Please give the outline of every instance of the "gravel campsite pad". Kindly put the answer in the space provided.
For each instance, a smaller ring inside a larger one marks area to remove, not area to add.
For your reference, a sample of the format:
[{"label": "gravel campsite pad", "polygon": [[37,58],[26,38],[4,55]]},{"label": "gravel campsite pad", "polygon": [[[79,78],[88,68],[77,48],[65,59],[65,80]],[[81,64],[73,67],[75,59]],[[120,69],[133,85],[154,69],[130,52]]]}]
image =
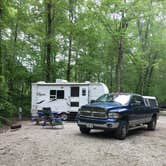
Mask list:
[{"label": "gravel campsite pad", "polygon": [[67,122],[64,125],[64,129],[57,128],[53,129],[45,129],[40,126],[36,126],[31,122],[22,122],[22,128],[13,132],[9,130],[9,131],[0,134],[0,166],[48,166],[88,166],[86,165],[93,166],[99,165],[108,166],[121,166],[119,165],[128,166],[166,166],[166,117],[162,116],[159,118],[158,125],[156,131],[147,131],[146,128],[131,131],[126,139],[122,141],[114,139],[109,133],[105,133],[101,131],[94,131],[87,135],[82,135],[79,130],[76,124]]}]

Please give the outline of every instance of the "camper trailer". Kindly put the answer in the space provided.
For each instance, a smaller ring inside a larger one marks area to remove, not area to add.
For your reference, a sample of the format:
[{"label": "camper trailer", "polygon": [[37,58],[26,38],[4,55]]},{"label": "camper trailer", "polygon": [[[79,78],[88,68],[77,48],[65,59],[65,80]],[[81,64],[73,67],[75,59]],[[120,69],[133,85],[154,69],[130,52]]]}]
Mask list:
[{"label": "camper trailer", "polygon": [[44,109],[45,108],[50,108],[52,112],[56,112],[65,120],[67,119],[67,115],[75,113],[76,114],[78,110],[81,106],[89,103],[95,100],[100,96],[104,94],[109,92],[107,87],[105,84],[101,83],[92,83],[85,81],[87,82],[82,83],[68,82],[65,80],[58,80],[60,79],[56,80],[56,83],[48,83],[42,82],[32,83],[32,100],[31,113],[33,118],[37,117],[37,112]]}]

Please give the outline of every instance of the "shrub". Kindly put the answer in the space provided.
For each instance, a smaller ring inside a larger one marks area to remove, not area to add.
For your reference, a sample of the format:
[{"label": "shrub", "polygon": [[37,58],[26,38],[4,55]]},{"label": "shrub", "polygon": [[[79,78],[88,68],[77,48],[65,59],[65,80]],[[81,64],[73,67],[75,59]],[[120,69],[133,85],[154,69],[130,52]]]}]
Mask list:
[{"label": "shrub", "polygon": [[[12,103],[6,100],[8,100],[7,97],[8,99],[7,95],[8,97],[7,93],[8,89],[7,88],[7,84],[6,84],[4,76],[0,75],[0,116],[4,117],[8,119],[12,118],[12,117],[16,112],[16,107],[12,104],[10,104]],[[1,119],[0,118],[1,124],[5,122]]]},{"label": "shrub", "polygon": [[0,99],[6,98],[7,96],[7,84],[6,84],[4,76],[0,75]]},{"label": "shrub", "polygon": [[0,116],[7,118],[12,118],[12,116],[16,113],[16,109],[15,106],[13,106],[10,102],[6,101],[2,102],[0,102]]}]

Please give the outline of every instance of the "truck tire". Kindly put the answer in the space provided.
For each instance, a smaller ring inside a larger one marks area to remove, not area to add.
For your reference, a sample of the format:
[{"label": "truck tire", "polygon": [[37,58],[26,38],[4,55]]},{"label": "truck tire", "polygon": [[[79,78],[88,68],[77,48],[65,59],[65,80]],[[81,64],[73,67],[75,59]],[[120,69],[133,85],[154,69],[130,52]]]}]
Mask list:
[{"label": "truck tire", "polygon": [[156,128],[157,120],[155,116],[153,116],[151,121],[147,124],[148,126],[148,130],[155,130]]},{"label": "truck tire", "polygon": [[123,121],[120,122],[119,126],[115,132],[115,136],[117,139],[124,140],[126,138],[128,131],[128,122],[123,120]]},{"label": "truck tire", "polygon": [[89,134],[91,129],[89,128],[84,127],[80,127],[80,132],[84,134]]}]

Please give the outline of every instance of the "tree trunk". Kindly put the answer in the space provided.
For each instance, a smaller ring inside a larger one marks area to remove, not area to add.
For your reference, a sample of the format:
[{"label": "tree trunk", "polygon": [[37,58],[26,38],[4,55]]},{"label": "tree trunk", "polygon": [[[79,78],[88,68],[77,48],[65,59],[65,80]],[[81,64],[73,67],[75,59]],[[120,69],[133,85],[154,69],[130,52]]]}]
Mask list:
[{"label": "tree trunk", "polygon": [[3,74],[2,70],[3,72],[3,66],[2,63],[3,65],[2,60],[2,12],[3,14],[2,4],[1,0],[0,1],[0,74],[1,76]]},{"label": "tree trunk", "polygon": [[[148,40],[150,28],[151,21],[150,16],[148,19],[147,17],[146,23],[141,23],[141,20],[138,20],[137,22],[138,32],[141,42],[141,48],[143,53],[146,52],[146,51],[148,47]],[[149,74],[150,70],[150,66],[149,66],[145,68],[144,68],[140,74],[140,77],[138,81],[136,89],[137,89],[137,92],[142,94],[142,95],[146,93],[147,88],[148,84],[147,78]],[[145,31],[143,28],[145,25]],[[152,6],[152,2],[151,0],[151,4]],[[148,56],[147,54],[146,56]]]},{"label": "tree trunk", "polygon": [[[125,18],[125,11],[126,13],[125,9],[123,9],[122,13],[121,24],[120,22],[119,32],[120,34],[118,35],[120,35],[118,43],[118,60],[116,66],[116,91],[119,92],[121,91],[121,71],[123,56],[123,43],[124,35],[123,33],[127,30],[128,26],[128,23],[126,19]],[[124,4],[126,4],[126,0],[124,0]]]},{"label": "tree trunk", "polygon": [[121,91],[121,70],[123,55],[123,50],[122,37],[119,42],[118,53],[118,61],[116,65],[116,91],[119,92]]},{"label": "tree trunk", "polygon": [[51,42],[52,26],[52,0],[48,0],[46,3],[46,10],[47,16],[46,31],[46,62],[45,71],[46,69],[45,74],[46,72],[45,78],[46,82],[50,82],[51,80],[51,53],[52,47]]},{"label": "tree trunk", "polygon": [[67,70],[67,80],[70,81],[71,65],[71,61],[72,49],[72,34],[70,31],[69,38],[69,44],[68,57]]},{"label": "tree trunk", "polygon": [[151,58],[152,60],[150,64],[148,69],[148,73],[146,77],[146,95],[149,95],[149,91],[151,86],[153,73],[154,71],[154,67],[155,61],[157,58],[158,54],[157,53],[152,57]]},{"label": "tree trunk", "polygon": [[73,4],[72,0],[69,0],[69,16],[70,28],[69,37],[69,41],[68,56],[67,69],[66,78],[69,82],[71,78],[71,63],[72,49],[73,34],[72,32],[73,28],[74,13],[73,15]]},{"label": "tree trunk", "polygon": [[2,70],[3,72],[3,68],[2,55],[2,41],[1,43],[2,38],[1,31],[1,26],[0,29],[0,74],[1,76],[3,74]]},{"label": "tree trunk", "polygon": [[149,72],[146,84],[146,95],[149,95],[149,91],[151,86],[151,84],[153,73],[154,67],[152,65],[149,70]]},{"label": "tree trunk", "polygon": [[78,71],[77,67],[78,63],[77,65],[78,61],[78,51],[76,51],[75,64],[75,75],[74,75],[76,83],[78,80],[78,72],[77,69]]}]

